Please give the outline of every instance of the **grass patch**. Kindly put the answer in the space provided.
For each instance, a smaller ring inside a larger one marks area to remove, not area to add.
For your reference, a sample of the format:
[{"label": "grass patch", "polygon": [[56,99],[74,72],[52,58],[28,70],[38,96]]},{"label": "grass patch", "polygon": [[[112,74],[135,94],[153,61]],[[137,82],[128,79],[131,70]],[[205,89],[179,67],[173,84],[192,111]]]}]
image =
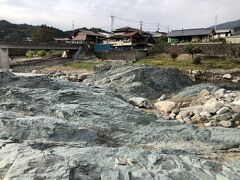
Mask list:
[{"label": "grass patch", "polygon": [[99,64],[103,64],[105,62],[95,61],[80,61],[82,62],[70,63],[66,64],[63,66],[70,67],[71,67],[81,70],[93,71],[94,70],[94,66]]},{"label": "grass patch", "polygon": [[160,56],[151,57],[147,57],[135,63],[138,64],[142,64],[155,66],[159,67],[170,68],[177,68],[185,70],[204,70],[219,69],[223,69],[227,70],[236,68],[240,68],[240,63],[229,60],[221,59],[204,59],[202,60],[202,64],[198,65],[199,64],[192,64],[192,60],[189,58],[182,59],[178,59],[174,62],[172,58],[165,55],[158,55]]}]

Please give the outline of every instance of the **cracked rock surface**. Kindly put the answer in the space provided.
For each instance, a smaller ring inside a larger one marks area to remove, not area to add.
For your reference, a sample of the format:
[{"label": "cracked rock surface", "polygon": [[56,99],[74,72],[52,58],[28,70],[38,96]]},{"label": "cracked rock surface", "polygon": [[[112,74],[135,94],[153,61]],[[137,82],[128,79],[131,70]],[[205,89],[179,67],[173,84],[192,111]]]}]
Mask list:
[{"label": "cracked rock surface", "polygon": [[159,98],[162,94],[167,93],[171,93],[182,89],[187,86],[189,86],[193,83],[189,77],[183,73],[178,69],[162,69],[154,67],[149,66],[137,65],[120,65],[116,63],[111,63],[113,64],[100,65],[96,69],[95,67],[95,72],[92,78],[87,79],[85,82],[87,84],[91,84],[95,86],[109,89],[114,91],[120,94],[126,98],[141,97],[150,99]]},{"label": "cracked rock surface", "polygon": [[109,90],[81,85],[63,81],[50,79],[46,77],[17,77],[7,73],[0,73],[0,179],[68,179],[72,180],[87,179],[117,179],[121,180],[130,179],[136,180],[155,179],[234,179],[240,179],[240,129],[214,128],[201,128],[181,124],[177,121],[170,121],[162,119],[158,119],[155,115],[144,112],[130,104],[120,95]]}]

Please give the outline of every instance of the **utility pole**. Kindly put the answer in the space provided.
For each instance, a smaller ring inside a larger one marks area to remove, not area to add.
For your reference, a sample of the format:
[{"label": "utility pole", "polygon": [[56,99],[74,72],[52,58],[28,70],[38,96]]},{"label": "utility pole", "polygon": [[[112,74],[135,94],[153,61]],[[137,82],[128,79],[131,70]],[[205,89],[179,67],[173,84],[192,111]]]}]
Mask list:
[{"label": "utility pole", "polygon": [[168,28],[168,33],[170,33],[170,27],[168,25],[167,30]]},{"label": "utility pole", "polygon": [[75,24],[74,26],[74,22],[76,21],[72,20],[72,38],[74,38]]},{"label": "utility pole", "polygon": [[72,29],[74,32],[75,29],[75,27],[74,22],[76,21],[72,20]]},{"label": "utility pole", "polygon": [[158,22],[157,28],[157,32],[161,31],[160,30],[160,24]]},{"label": "utility pole", "polygon": [[217,31],[217,27],[218,19],[218,15],[216,15],[215,18],[215,31]]},{"label": "utility pole", "polygon": [[111,16],[111,32],[113,32],[114,26],[114,22],[115,18],[114,20],[115,16],[111,15],[110,18]]},{"label": "utility pole", "polygon": [[144,22],[140,21],[140,29],[142,32],[143,28],[143,23]]}]

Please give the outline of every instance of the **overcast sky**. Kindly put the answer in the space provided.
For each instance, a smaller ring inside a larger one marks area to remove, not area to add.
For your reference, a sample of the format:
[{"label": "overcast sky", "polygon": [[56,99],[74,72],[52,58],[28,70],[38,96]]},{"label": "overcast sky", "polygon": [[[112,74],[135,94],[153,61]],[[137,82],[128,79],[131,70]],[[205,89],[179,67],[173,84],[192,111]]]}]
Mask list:
[{"label": "overcast sky", "polygon": [[240,0],[0,0],[0,19],[4,19],[16,23],[24,23],[37,25],[41,24],[45,24],[66,30],[72,29],[72,23],[73,19],[76,28],[83,27],[99,27],[107,30],[111,30],[110,15],[112,14],[121,19],[115,19],[114,27],[117,28],[123,26],[139,27],[140,21],[143,20],[143,28],[146,30],[157,30],[157,24],[160,23],[160,30],[166,30],[169,25],[170,29],[187,28],[207,27],[214,24],[216,13],[218,16],[218,23],[240,19]]}]

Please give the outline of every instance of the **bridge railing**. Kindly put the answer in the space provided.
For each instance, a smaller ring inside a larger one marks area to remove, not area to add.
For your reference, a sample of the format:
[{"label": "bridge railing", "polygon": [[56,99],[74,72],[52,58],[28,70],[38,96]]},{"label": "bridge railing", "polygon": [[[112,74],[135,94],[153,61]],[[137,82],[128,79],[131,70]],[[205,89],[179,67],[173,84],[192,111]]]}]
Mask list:
[{"label": "bridge railing", "polygon": [[75,45],[77,44],[70,43],[66,43],[52,42],[45,43],[41,42],[36,42],[22,41],[0,41],[0,44],[14,44],[19,45],[17,44],[30,45],[71,45],[71,44]]}]

